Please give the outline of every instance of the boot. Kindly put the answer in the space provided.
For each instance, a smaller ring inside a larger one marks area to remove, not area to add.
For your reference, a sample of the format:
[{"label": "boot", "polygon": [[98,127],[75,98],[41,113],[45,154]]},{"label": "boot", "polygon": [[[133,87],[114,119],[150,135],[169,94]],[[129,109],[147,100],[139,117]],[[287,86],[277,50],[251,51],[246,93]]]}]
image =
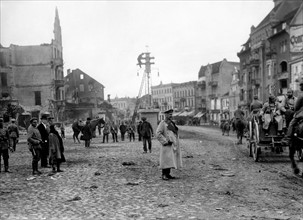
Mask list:
[{"label": "boot", "polygon": [[175,179],[175,177],[171,176],[170,173],[171,169],[168,169],[167,171],[167,175],[168,179]]},{"label": "boot", "polygon": [[57,172],[62,172],[64,171],[60,169],[60,163],[57,163]]},{"label": "boot", "polygon": [[11,173],[10,172],[8,169],[8,166],[5,166],[5,172]]},{"label": "boot", "polygon": [[32,171],[33,176],[34,175],[38,175],[43,174],[39,171],[38,170],[38,163],[34,162],[32,164],[33,173]]}]

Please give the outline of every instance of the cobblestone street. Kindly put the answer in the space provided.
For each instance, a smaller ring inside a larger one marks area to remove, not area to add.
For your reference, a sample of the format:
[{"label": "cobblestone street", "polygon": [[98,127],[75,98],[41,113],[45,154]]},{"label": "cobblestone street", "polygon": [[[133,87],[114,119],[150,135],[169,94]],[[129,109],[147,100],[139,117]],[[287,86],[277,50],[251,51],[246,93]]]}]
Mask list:
[{"label": "cobblestone street", "polygon": [[[19,144],[16,152],[10,154],[10,169],[12,173],[0,173],[0,219],[144,219],[303,219],[302,192],[295,193],[302,185],[302,181],[298,179],[291,189],[283,188],[277,192],[270,189],[270,185],[280,184],[274,173],[269,173],[266,179],[260,179],[257,185],[253,183],[255,176],[261,174],[253,169],[247,171],[247,167],[241,168],[243,164],[238,156],[233,153],[234,144],[233,137],[229,137],[223,141],[202,140],[203,136],[198,137],[196,133],[181,132],[181,142],[183,153],[184,169],[180,171],[173,170],[173,174],[178,179],[167,181],[160,180],[161,172],[158,167],[159,151],[160,146],[157,140],[153,139],[153,153],[142,154],[142,142],[129,142],[128,140],[123,142],[103,144],[100,138],[94,138],[91,148],[84,148],[84,144],[75,144],[69,135],[65,141],[65,154],[67,162],[61,166],[64,172],[52,175],[49,168],[41,169],[43,175],[35,177],[31,175],[31,156],[24,141]],[[214,137],[222,134],[217,130],[209,130]],[[286,191],[290,194],[289,198],[285,198]],[[247,157],[244,162],[252,159]]]}]

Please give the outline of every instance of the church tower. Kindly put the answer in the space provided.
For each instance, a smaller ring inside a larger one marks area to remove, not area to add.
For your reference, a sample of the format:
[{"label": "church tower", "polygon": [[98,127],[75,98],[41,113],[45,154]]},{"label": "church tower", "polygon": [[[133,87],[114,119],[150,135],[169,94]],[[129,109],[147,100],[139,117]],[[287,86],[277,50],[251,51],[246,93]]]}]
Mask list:
[{"label": "church tower", "polygon": [[54,29],[53,31],[54,35],[54,39],[52,40],[53,50],[53,58],[58,59],[63,59],[62,52],[63,52],[62,41],[62,37],[61,30],[60,21],[58,13],[58,10],[56,6],[55,13]]}]

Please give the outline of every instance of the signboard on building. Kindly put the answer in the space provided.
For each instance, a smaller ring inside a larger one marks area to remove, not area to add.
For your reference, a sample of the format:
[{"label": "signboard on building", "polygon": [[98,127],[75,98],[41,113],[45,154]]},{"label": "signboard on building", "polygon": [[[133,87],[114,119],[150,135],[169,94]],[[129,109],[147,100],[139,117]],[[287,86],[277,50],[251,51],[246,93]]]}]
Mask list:
[{"label": "signboard on building", "polygon": [[303,25],[300,25],[296,26],[291,26],[290,29],[290,52],[296,53],[301,52],[303,52]]}]

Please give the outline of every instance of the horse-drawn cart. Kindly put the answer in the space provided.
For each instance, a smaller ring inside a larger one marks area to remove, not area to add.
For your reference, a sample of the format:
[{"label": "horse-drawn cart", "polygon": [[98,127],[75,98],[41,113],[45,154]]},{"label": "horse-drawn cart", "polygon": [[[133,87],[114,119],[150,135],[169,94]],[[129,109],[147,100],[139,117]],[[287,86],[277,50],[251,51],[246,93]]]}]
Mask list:
[{"label": "horse-drawn cart", "polygon": [[281,141],[284,136],[285,135],[279,135],[277,129],[277,127],[275,123],[270,123],[268,131],[268,135],[266,135],[262,127],[262,122],[255,115],[252,120],[248,122],[249,129],[249,133],[247,139],[248,140],[249,156],[252,156],[255,162],[258,162],[262,151],[262,147],[264,147],[264,149],[271,149],[272,152],[274,152],[278,153],[283,152],[283,148],[281,142]]}]

